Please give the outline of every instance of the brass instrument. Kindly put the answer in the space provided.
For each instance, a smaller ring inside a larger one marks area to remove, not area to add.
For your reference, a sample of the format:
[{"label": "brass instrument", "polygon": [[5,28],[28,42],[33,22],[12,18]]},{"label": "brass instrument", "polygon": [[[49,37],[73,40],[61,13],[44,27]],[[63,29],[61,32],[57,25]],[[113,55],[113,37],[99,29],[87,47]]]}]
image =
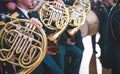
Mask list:
[{"label": "brass instrument", "polygon": [[84,10],[79,8],[78,6],[78,8],[74,6],[70,7],[69,8],[70,17],[69,24],[72,28],[73,29],[68,29],[68,32],[70,36],[74,36],[74,35],[81,27],[84,23],[85,21],[86,15]]},{"label": "brass instrument", "polygon": [[75,0],[74,5],[69,7],[70,18],[69,25],[74,29],[68,29],[68,32],[71,37],[74,36],[75,33],[79,30],[80,30],[80,28],[84,25],[86,18],[86,17],[90,10],[91,9],[90,2],[89,0],[88,1],[86,0],[87,1],[79,0]]},{"label": "brass instrument", "polygon": [[[17,72],[17,74],[30,74],[42,61],[43,60],[46,53],[47,44],[46,35],[43,30],[44,29],[39,29],[39,28],[33,25],[30,25],[29,20],[25,19],[17,19],[13,20],[5,24],[5,25],[1,31],[0,34],[0,61],[6,61],[11,64],[17,67],[21,67],[20,68]],[[37,28],[37,32],[36,30]]]},{"label": "brass instrument", "polygon": [[38,11],[42,8],[43,4],[47,2],[48,1],[40,0],[36,0],[36,4],[33,5],[31,9],[33,10],[31,11]]},{"label": "brass instrument", "polygon": [[91,5],[90,0],[80,0],[80,5],[84,7],[83,8],[86,13],[87,15],[91,9]]},{"label": "brass instrument", "polygon": [[54,30],[54,33],[47,35],[48,41],[48,47],[53,46],[51,45],[56,45],[54,46],[58,48],[54,48],[52,49],[53,48],[48,48],[48,50],[50,50],[52,52],[59,53],[60,51],[60,50],[57,43],[58,40],[66,28],[68,24],[69,20],[69,16],[68,9],[60,3],[59,3],[55,1],[50,1],[52,2],[45,2],[40,10],[38,11],[40,15],[41,20],[45,27],[50,30]]}]

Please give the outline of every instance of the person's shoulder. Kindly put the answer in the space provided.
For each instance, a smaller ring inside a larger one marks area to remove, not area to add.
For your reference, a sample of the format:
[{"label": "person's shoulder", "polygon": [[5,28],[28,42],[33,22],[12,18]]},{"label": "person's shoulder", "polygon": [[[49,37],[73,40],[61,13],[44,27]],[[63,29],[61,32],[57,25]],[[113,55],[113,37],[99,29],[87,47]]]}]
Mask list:
[{"label": "person's shoulder", "polygon": [[119,14],[120,16],[120,6],[118,5],[115,6],[110,9],[111,16],[112,15],[118,15]]},{"label": "person's shoulder", "polygon": [[[6,23],[10,21],[19,17],[19,13],[15,11],[12,12],[8,14],[7,15],[5,18],[4,22],[6,22]],[[8,16],[8,17],[7,18],[7,16]]]},{"label": "person's shoulder", "polygon": [[14,9],[11,13],[7,14],[13,18],[17,18],[20,14],[18,8],[16,6],[15,11]]},{"label": "person's shoulder", "polygon": [[110,9],[109,16],[109,22],[111,22],[111,25],[115,23],[116,21],[116,25],[120,23],[119,22],[120,18],[119,19],[120,15],[120,6],[118,4],[116,5]]},{"label": "person's shoulder", "polygon": [[16,11],[13,12],[8,15],[13,18],[17,18],[20,14]]}]

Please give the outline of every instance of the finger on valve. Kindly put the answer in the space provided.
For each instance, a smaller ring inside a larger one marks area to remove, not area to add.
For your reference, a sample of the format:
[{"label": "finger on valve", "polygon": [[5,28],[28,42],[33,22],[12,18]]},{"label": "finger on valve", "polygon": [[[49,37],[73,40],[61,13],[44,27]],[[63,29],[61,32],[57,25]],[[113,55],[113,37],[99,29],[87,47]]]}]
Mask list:
[{"label": "finger on valve", "polygon": [[31,18],[29,21],[30,24],[37,26],[38,29],[41,29],[43,25],[42,24],[37,18]]}]

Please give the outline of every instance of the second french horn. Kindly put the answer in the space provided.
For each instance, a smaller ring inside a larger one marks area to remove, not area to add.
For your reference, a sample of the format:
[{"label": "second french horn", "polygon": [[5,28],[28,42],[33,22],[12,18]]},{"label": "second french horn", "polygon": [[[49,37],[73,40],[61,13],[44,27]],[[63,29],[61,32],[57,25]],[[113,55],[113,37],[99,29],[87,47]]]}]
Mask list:
[{"label": "second french horn", "polygon": [[55,46],[59,48],[48,49],[52,52],[59,53],[60,51],[60,50],[57,43],[59,38],[60,38],[61,34],[63,33],[67,26],[69,21],[69,15],[68,10],[65,6],[60,3],[55,1],[50,1],[52,2],[45,2],[41,8],[38,12],[40,13],[40,17],[42,22],[47,29],[54,30],[54,32],[50,34],[47,35],[48,41],[48,45],[49,43],[48,48],[50,44],[55,45],[57,45]]},{"label": "second french horn", "polygon": [[79,30],[80,30],[80,28],[84,25],[86,17],[90,10],[91,5],[90,7],[90,1],[88,0],[89,1],[79,0],[75,0],[74,5],[69,7],[67,8],[69,8],[70,18],[69,25],[74,28],[70,29],[68,29],[68,32],[70,36],[74,36],[75,33]]},{"label": "second french horn", "polygon": [[84,23],[85,21],[86,15],[84,10],[79,8],[80,7],[70,6],[69,9],[70,16],[69,25],[74,28],[70,29],[68,29],[68,32],[70,36],[74,36],[74,35],[81,27]]}]

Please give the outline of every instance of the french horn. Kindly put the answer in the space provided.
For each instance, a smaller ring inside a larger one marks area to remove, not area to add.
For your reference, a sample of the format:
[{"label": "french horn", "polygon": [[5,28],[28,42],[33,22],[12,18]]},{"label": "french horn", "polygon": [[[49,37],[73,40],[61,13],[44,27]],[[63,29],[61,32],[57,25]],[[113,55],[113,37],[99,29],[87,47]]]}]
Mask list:
[{"label": "french horn", "polygon": [[[17,70],[17,74],[29,74],[41,63],[44,58],[46,54],[47,44],[47,40],[46,35],[43,30],[44,29],[40,29],[33,25],[30,25],[29,20],[25,19],[15,19],[17,20],[13,20],[5,24],[5,25],[1,31],[0,34],[0,61],[6,62],[5,61],[15,66],[16,67],[20,67],[18,71]],[[36,32],[36,28],[38,29]]]},{"label": "french horn", "polygon": [[55,1],[51,1],[49,2],[45,2],[39,11],[38,11],[40,15],[41,20],[43,24],[46,28],[50,30],[54,30],[54,33],[48,34],[47,35],[48,43],[48,47],[50,47],[54,45],[55,47],[56,48],[51,48],[47,49],[50,50],[52,52],[59,53],[60,51],[59,46],[58,48],[58,43],[57,43],[62,34],[65,30],[68,24],[69,20],[69,16],[68,9],[60,3]]},{"label": "french horn", "polygon": [[85,21],[86,15],[85,11],[81,8],[81,9],[78,7],[74,6],[70,6],[69,8],[69,12],[70,16],[69,24],[72,28],[73,29],[69,29],[67,30],[69,35],[71,36],[75,36],[74,35],[78,30],[80,30],[81,26],[83,25]]},{"label": "french horn", "polygon": [[86,18],[87,15],[91,9],[90,1],[89,0],[83,1],[85,0],[75,0],[74,5],[67,8],[69,8],[70,19],[69,24],[72,28],[73,29],[68,29],[68,33],[71,37],[74,36],[75,33],[79,30],[80,30],[80,28],[84,25]]},{"label": "french horn", "polygon": [[[80,5],[81,5],[86,13],[87,15],[91,9],[91,4],[90,0],[80,0]],[[78,0],[78,1],[79,1],[79,0]]]}]

